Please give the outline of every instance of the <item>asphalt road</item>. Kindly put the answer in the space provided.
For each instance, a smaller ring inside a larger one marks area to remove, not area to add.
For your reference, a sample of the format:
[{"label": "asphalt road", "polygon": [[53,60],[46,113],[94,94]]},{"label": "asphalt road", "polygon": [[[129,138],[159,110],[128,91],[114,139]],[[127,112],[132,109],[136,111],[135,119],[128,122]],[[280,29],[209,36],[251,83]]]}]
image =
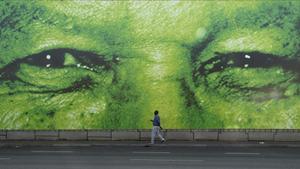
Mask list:
[{"label": "asphalt road", "polygon": [[0,169],[100,169],[187,169],[300,169],[300,147],[291,148],[275,147],[276,148],[266,147],[191,147],[171,147],[173,146],[157,147],[129,146],[96,146],[74,147],[66,147],[62,146],[52,147],[43,146],[35,147],[25,147],[5,147],[0,148]]}]

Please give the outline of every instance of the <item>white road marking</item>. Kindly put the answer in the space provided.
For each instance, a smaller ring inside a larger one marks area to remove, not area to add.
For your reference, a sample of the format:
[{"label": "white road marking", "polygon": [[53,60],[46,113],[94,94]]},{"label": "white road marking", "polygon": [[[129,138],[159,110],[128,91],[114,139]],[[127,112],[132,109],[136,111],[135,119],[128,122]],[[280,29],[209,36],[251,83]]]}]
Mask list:
[{"label": "white road marking", "polygon": [[223,154],[230,155],[259,155],[262,153],[254,153],[240,152],[227,152]]},{"label": "white road marking", "polygon": [[131,153],[138,154],[170,154],[170,152],[153,152],[155,151],[143,152],[135,151]]},{"label": "white road marking", "polygon": [[88,147],[93,145],[90,144],[53,144],[53,146],[58,147]]},{"label": "white road marking", "polygon": [[73,151],[54,151],[40,150],[36,150],[34,151],[30,151],[33,153],[73,153]]},{"label": "white road marking", "polygon": [[12,158],[6,157],[0,157],[0,160],[10,160]]},{"label": "white road marking", "polygon": [[132,161],[149,161],[164,162],[203,162],[203,160],[182,160],[168,159],[129,159]]}]

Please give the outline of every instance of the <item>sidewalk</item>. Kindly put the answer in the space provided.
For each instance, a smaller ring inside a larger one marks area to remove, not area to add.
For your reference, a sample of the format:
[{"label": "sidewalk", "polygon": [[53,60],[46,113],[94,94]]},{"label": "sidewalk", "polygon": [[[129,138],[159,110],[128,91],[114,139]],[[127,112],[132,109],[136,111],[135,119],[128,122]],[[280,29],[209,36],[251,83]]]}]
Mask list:
[{"label": "sidewalk", "polygon": [[126,146],[147,147],[151,146],[172,147],[300,147],[300,142],[259,142],[255,141],[239,142],[231,142],[209,141],[168,141],[164,143],[160,143],[158,140],[156,145],[150,145],[148,141],[0,141],[0,148],[6,147],[37,146],[49,146],[72,147],[77,147],[100,146]]}]

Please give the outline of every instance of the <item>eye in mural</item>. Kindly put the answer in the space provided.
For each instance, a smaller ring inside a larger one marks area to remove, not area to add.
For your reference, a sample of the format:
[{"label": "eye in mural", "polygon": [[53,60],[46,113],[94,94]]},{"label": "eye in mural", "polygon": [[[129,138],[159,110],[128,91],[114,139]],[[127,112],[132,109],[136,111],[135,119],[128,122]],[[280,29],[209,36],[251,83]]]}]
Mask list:
[{"label": "eye in mural", "polygon": [[150,128],[153,110],[159,110],[161,119],[167,128],[189,129],[194,128],[300,128],[300,74],[299,43],[300,4],[296,1],[256,1],[250,2],[184,1],[128,2],[44,1],[0,1],[0,15],[0,129],[115,129]]},{"label": "eye in mural", "polygon": [[[81,71],[91,72],[96,73],[102,73],[105,77],[105,73],[111,71],[113,64],[117,62],[117,60],[106,60],[101,56],[92,53],[79,51],[71,49],[53,49],[36,54],[25,57],[21,59],[18,59],[6,66],[0,70],[1,74],[1,80],[6,81],[10,81],[22,83],[25,85],[36,88],[36,90],[28,91],[34,93],[41,93],[45,92],[52,93],[64,93],[71,92],[82,89],[92,87],[94,82],[93,81],[88,73],[78,76],[80,74],[72,74],[60,76],[63,69],[81,69]],[[11,90],[10,94],[13,94]]]},{"label": "eye in mural", "polygon": [[[290,96],[294,96],[299,94],[299,66],[300,64],[299,59],[290,59],[282,57],[259,53],[260,52],[255,52],[251,53],[240,53],[218,54],[213,58],[201,64],[201,65],[198,71],[201,77],[206,77],[204,83],[217,91],[221,88],[228,88],[228,95],[230,94],[229,89],[233,93],[239,93],[246,96],[247,99],[251,99],[258,102],[270,99],[284,99]],[[290,86],[294,86],[292,91],[288,90]],[[207,83],[213,80],[213,83]],[[246,76],[242,77],[244,73]],[[273,78],[267,78],[273,76]],[[269,94],[273,92],[273,95]]]}]

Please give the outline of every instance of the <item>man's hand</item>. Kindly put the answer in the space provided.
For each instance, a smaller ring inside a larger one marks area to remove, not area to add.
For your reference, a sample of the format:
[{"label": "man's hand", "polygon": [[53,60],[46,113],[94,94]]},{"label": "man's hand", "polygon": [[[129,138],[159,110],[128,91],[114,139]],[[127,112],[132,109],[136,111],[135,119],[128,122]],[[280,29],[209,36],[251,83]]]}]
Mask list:
[{"label": "man's hand", "polygon": [[163,130],[163,129],[160,125],[160,129]]},{"label": "man's hand", "polygon": [[152,122],[153,122],[153,120],[149,120]]}]

